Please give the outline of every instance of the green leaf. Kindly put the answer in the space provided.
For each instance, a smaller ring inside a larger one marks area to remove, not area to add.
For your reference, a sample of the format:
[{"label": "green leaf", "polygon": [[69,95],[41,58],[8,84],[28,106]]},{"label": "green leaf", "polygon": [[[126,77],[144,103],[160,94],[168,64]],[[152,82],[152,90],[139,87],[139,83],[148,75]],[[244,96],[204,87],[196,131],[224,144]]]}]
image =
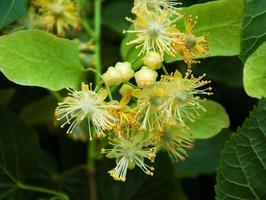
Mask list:
[{"label": "green leaf", "polygon": [[0,29],[9,24],[13,22],[18,19],[27,15],[26,0],[0,0]]},{"label": "green leaf", "polygon": [[54,158],[49,154],[47,152],[41,151],[41,158],[38,164],[38,169],[33,177],[35,186],[50,188],[54,190],[62,192],[68,195],[71,200],[78,200],[89,199],[85,197],[88,195],[86,170],[86,166],[77,166],[62,172],[58,171],[58,164]]},{"label": "green leaf", "polygon": [[[204,59],[201,63],[192,66],[193,72],[195,74],[202,74],[206,73],[206,78],[211,81],[215,83],[220,83],[224,85],[222,86],[237,87],[242,87],[243,83],[242,79],[243,75],[243,70],[244,66],[238,56],[234,56],[232,57],[215,57]],[[217,94],[217,88],[215,88],[215,94]]]},{"label": "green leaf", "polygon": [[[193,33],[197,36],[208,34],[207,40],[209,40],[210,50],[207,57],[218,56],[227,56],[238,55],[240,51],[241,27],[243,17],[244,13],[244,0],[220,0],[218,1],[208,2],[206,3],[193,5],[192,7],[183,8],[181,12],[187,15],[198,16],[199,18],[198,24],[196,26]],[[126,45],[126,42],[132,40],[135,36],[129,33],[122,43],[121,48],[121,52],[123,59],[131,61],[135,59],[138,52],[134,46],[130,46]],[[183,30],[184,24],[182,19],[176,22],[177,27]],[[171,62],[177,60],[182,60],[180,56],[172,58],[166,58],[166,62]]]},{"label": "green leaf", "polygon": [[9,88],[7,89],[0,89],[0,104],[3,105],[7,104],[14,96],[16,91],[15,90],[14,88]]},{"label": "green leaf", "polygon": [[218,166],[219,158],[221,152],[224,146],[225,141],[228,139],[230,131],[226,130],[223,130],[217,135],[210,139],[206,140],[197,140],[195,143],[195,147],[189,152],[189,157],[184,161],[177,163],[175,169],[177,177],[182,178],[194,178],[202,174],[208,174],[215,173]]},{"label": "green leaf", "polygon": [[243,76],[244,82],[244,86],[245,90],[249,96],[255,97],[258,98],[266,97],[266,90],[265,86],[266,82],[266,67],[265,69],[266,61],[265,53],[266,51],[266,42],[264,42],[247,60],[245,64],[244,71],[244,78]]},{"label": "green leaf", "polygon": [[229,126],[229,118],[227,114],[225,109],[219,104],[215,102],[210,100],[206,100],[206,101],[202,103],[202,105],[206,110],[207,111],[199,110],[199,118],[194,122],[189,123],[188,126],[189,127],[192,134],[195,139],[205,139],[210,138],[217,134],[224,128],[228,128]]},{"label": "green leaf", "polygon": [[216,186],[217,200],[230,200],[234,199],[245,200],[266,199],[266,192],[265,188],[266,180],[266,144],[266,100],[264,99],[259,102],[258,108],[257,106],[250,116],[231,138],[226,144],[224,149],[221,154]]},{"label": "green leaf", "polygon": [[245,61],[266,39],[266,23],[265,25],[266,17],[266,1],[264,0],[246,0],[246,12],[243,25],[243,30],[241,48],[241,57],[242,61]]},{"label": "green leaf", "polygon": [[68,87],[78,87],[84,76],[84,70],[78,58],[78,49],[76,43],[65,39],[58,38],[46,32],[38,30],[29,30],[27,31],[21,31],[5,36],[0,37],[0,71],[2,71],[7,78],[16,83],[23,85],[38,86],[54,90],[59,90]]},{"label": "green leaf", "polygon": [[[57,101],[54,97],[49,95],[49,96],[44,97],[33,102],[32,102],[28,105],[27,105],[21,110],[20,117],[24,122],[30,125],[43,124],[47,123],[48,122],[52,123],[52,122],[54,119],[54,115],[55,109],[57,105]],[[35,111],[38,110],[38,112]]]},{"label": "green leaf", "polygon": [[103,24],[107,27],[114,31],[120,35],[122,35],[123,31],[124,30],[128,28],[129,24],[129,22],[124,18],[130,16],[130,12],[132,5],[133,7],[132,2],[128,1],[120,0],[115,0],[106,2],[105,3],[103,6]]},{"label": "green leaf", "polygon": [[37,136],[34,131],[23,124],[15,114],[4,107],[0,106],[0,127],[1,131],[0,140],[0,199],[23,199],[19,197],[21,194],[16,185],[14,181],[24,181],[36,170],[38,161],[39,153],[40,149]]}]

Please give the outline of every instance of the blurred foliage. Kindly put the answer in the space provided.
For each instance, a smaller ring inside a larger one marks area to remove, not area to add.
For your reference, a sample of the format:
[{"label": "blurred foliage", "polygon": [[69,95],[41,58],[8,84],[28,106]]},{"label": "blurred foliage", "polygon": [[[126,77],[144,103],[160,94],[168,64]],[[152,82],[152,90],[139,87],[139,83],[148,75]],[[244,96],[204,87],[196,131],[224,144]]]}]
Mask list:
[{"label": "blurred foliage", "polygon": [[8,0],[10,1],[4,0],[0,0],[0,29],[9,24],[27,15],[27,8],[26,6],[27,0]]},{"label": "blurred foliage", "polygon": [[[96,168],[97,175],[98,199],[109,200],[161,199],[178,200],[210,200],[214,199],[215,172],[218,166],[218,161],[225,142],[233,131],[242,124],[256,100],[250,98],[244,93],[242,76],[244,67],[244,78],[245,88],[248,94],[255,97],[265,97],[265,66],[265,17],[266,5],[264,0],[237,0],[233,1],[225,0],[212,1],[202,0],[183,0],[183,7],[192,5],[192,7],[184,8],[184,12],[199,16],[199,22],[195,28],[195,34],[199,35],[207,33],[210,44],[210,54],[201,60],[201,64],[192,66],[193,71],[197,74],[207,73],[207,78],[211,80],[214,94],[211,98],[224,106],[230,117],[230,129],[223,130],[214,137],[208,140],[197,140],[186,161],[174,164],[169,160],[166,153],[162,152],[155,162],[156,171],[153,177],[146,176],[139,170],[130,171],[126,183],[118,183],[113,181],[106,172],[114,167],[114,162],[105,159],[97,163]],[[25,85],[32,85],[57,90],[69,86],[76,86],[82,78],[84,71],[77,59],[76,44],[62,39],[52,38],[46,33],[48,39],[54,42],[40,41],[32,35],[32,31],[28,31],[24,37],[20,35],[18,39],[10,40],[13,35],[1,37],[0,52],[1,83],[0,96],[0,124],[0,199],[6,200],[51,199],[51,195],[22,190],[17,184],[21,182],[25,184],[49,188],[60,191],[74,200],[80,200],[89,199],[88,192],[87,178],[84,166],[86,155],[86,145],[80,142],[75,142],[71,140],[54,126],[53,111],[58,101],[42,88],[18,86],[5,78],[4,74],[13,81]],[[217,190],[217,200],[226,199],[265,199],[265,155],[265,99],[259,105],[240,129],[231,136],[224,149],[220,161]],[[103,4],[103,36],[102,43],[104,57],[103,61],[104,69],[112,65],[118,60],[133,60],[136,54],[136,49],[123,45],[130,35],[122,43],[122,59],[119,53],[121,41],[125,36],[122,32],[130,26],[125,17],[131,17],[130,10],[133,4],[133,0],[105,0]],[[12,24],[16,20],[26,15],[26,3],[21,0],[0,0],[0,29]],[[211,116],[204,119],[215,125],[216,133],[228,125],[228,121],[219,120],[219,115],[227,115],[222,108],[214,111]],[[90,16],[93,4],[84,0],[79,0],[80,10],[85,16]],[[180,58],[168,59],[167,67],[173,71],[177,66],[182,69],[183,63]],[[16,43],[27,43],[26,47],[34,49],[23,56],[22,51]],[[195,130],[205,135],[209,128],[204,122],[201,127],[195,126]],[[27,69],[29,57],[38,54],[39,50],[43,50],[42,55],[37,55],[32,66]],[[19,62],[14,62],[18,52],[11,52],[10,47],[16,48],[22,58]],[[6,69],[5,63],[13,63],[18,70]],[[133,66],[137,68],[143,64],[141,60]],[[10,111],[6,107],[19,113],[20,120],[16,114]],[[50,54],[55,49],[59,49],[56,55]],[[241,61],[239,55],[241,41]],[[252,181],[247,183],[245,177]],[[26,81],[19,77],[27,77]],[[240,26],[245,15],[244,23]],[[33,77],[29,74],[39,75]]]}]

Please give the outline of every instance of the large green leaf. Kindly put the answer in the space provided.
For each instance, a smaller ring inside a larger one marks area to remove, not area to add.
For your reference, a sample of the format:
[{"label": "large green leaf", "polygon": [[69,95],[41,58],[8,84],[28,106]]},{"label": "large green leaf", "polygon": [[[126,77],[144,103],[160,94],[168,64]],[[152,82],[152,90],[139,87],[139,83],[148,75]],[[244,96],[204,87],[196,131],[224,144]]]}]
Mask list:
[{"label": "large green leaf", "polygon": [[224,149],[221,155],[218,173],[216,191],[217,193],[216,200],[230,200],[234,199],[243,200],[256,200],[260,199],[262,200],[266,199],[266,192],[265,188],[266,182],[266,114],[266,100],[264,99],[259,102],[258,108],[257,106],[250,116],[231,138],[226,144]]},{"label": "large green leaf", "polygon": [[5,108],[0,105],[0,127],[1,131],[0,138],[0,199],[8,199],[13,200],[22,199],[21,195],[23,194],[19,191],[15,181],[24,181],[34,172],[37,167],[38,160],[39,154],[39,145],[37,136],[33,130],[25,126],[14,113]]},{"label": "large green leaf", "polygon": [[188,126],[189,127],[192,134],[195,139],[206,139],[212,137],[217,134],[224,128],[228,128],[230,121],[229,123],[229,118],[224,108],[219,104],[215,102],[210,100],[206,100],[206,101],[202,103],[202,105],[206,110],[207,111],[201,110],[199,110],[199,115],[198,119],[194,122],[189,123]]},{"label": "large green leaf", "polygon": [[23,85],[38,86],[54,90],[59,90],[68,87],[77,87],[83,79],[84,74],[84,70],[78,58],[78,51],[76,43],[65,39],[58,38],[46,32],[37,30],[31,30],[27,31],[21,31],[8,35],[0,37],[0,70],[4,73],[7,78],[16,83]]},{"label": "large green leaf", "polygon": [[[62,192],[68,196],[72,200],[80,200],[87,199],[88,192],[86,170],[86,166],[77,166],[67,170],[68,171],[60,172],[58,169],[58,164],[52,156],[46,152],[42,151],[41,154],[41,158],[38,164],[38,169],[33,177],[35,186],[50,188]],[[43,194],[40,195],[44,196]]]},{"label": "large green leaf", "polygon": [[[223,57],[213,57],[205,59],[200,63],[192,66],[193,72],[195,74],[202,74],[206,73],[206,78],[211,81],[215,83],[220,83],[224,85],[222,86],[237,87],[242,87],[243,82],[242,80],[243,72],[243,68],[244,66],[238,56],[235,56],[231,57],[227,57],[226,59]],[[217,88],[215,88],[215,94],[217,94]]]},{"label": "large green leaf", "polygon": [[227,140],[229,135],[229,131],[227,130],[223,130],[217,135],[210,139],[206,140],[198,140],[195,142],[195,146],[193,150],[187,153],[189,153],[189,157],[184,161],[180,162],[176,164],[176,173],[177,177],[183,178],[184,177],[188,177],[193,178],[199,176],[197,175],[215,173],[218,166],[219,158],[221,152],[224,146],[225,141]]},{"label": "large green leaf", "polygon": [[266,22],[265,24],[266,18],[266,1],[264,0],[246,0],[246,15],[244,19],[243,28],[242,40],[241,53],[241,57],[243,61],[245,61],[266,39]]},{"label": "large green leaf", "polygon": [[[209,2],[202,4],[197,4],[187,8],[182,8],[182,13],[189,15],[195,16],[199,16],[199,21],[194,30],[194,34],[199,36],[205,34],[209,35],[207,38],[210,44],[210,50],[208,56],[226,56],[239,55],[240,50],[241,27],[244,11],[244,0],[218,0],[220,1]],[[134,46],[130,46],[126,45],[128,41],[135,37],[133,34],[129,34],[122,43],[121,49],[121,53],[124,60],[133,61],[136,57],[137,51]],[[184,24],[183,20],[178,20],[176,26],[182,30],[183,30]],[[166,58],[166,62],[171,62],[175,60],[179,60],[183,59],[179,56],[174,58]]]},{"label": "large green leaf", "polygon": [[103,6],[103,24],[120,35],[122,35],[124,29],[127,29],[129,25],[129,22],[124,18],[130,16],[130,12],[133,2],[129,1],[119,0],[115,0],[106,2],[105,3]]},{"label": "large green leaf", "polygon": [[[44,97],[33,102],[32,102],[24,107],[23,108],[21,111],[20,116],[22,120],[26,123],[30,125],[42,124],[49,123],[53,124],[52,123],[54,119],[54,115],[55,109],[57,105],[57,101],[54,96],[49,95],[49,96]],[[36,110],[38,110],[37,114],[36,111]]]},{"label": "large green leaf", "polygon": [[26,16],[27,12],[26,5],[26,0],[0,0],[0,29],[7,25],[24,16]]},{"label": "large green leaf", "polygon": [[244,86],[245,90],[249,96],[255,97],[259,98],[266,97],[266,86],[265,88],[266,80],[266,66],[265,68],[266,62],[266,58],[265,54],[266,50],[266,42],[265,42],[248,58],[245,64],[244,71]]}]

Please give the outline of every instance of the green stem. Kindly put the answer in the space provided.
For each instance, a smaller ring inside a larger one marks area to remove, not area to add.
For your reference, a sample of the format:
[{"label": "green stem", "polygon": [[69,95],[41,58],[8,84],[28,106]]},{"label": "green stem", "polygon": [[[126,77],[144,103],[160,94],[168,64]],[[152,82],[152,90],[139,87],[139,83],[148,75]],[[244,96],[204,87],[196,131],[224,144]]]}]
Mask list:
[{"label": "green stem", "polygon": [[66,195],[58,191],[53,190],[45,188],[29,185],[27,185],[23,183],[20,182],[13,177],[11,173],[4,168],[1,168],[4,173],[15,183],[17,187],[23,190],[26,190],[36,192],[44,193],[48,194],[53,195],[63,200],[69,200],[69,197]]},{"label": "green stem", "polygon": [[82,18],[81,23],[84,29],[87,33],[89,36],[90,37],[94,38],[95,36],[94,32],[90,25],[89,25],[85,19],[83,19]]},{"label": "green stem", "polygon": [[26,185],[20,182],[17,182],[17,185],[20,189],[25,190],[37,192],[44,193],[56,196],[61,199],[64,200],[69,200],[69,197],[66,195],[60,192],[54,190],[38,187],[30,185]]},{"label": "green stem", "polygon": [[165,74],[165,75],[169,76],[169,74],[167,70],[163,64],[162,67],[162,68]]},{"label": "green stem", "polygon": [[[87,68],[86,71],[90,71],[96,74],[96,76],[98,76],[101,80],[102,78],[101,72],[100,74],[96,69],[92,68]],[[96,83],[99,84],[99,83],[100,82]]]},{"label": "green stem", "polygon": [[110,101],[112,101],[113,100],[112,91],[109,86],[106,86],[108,90],[108,96]]},{"label": "green stem", "polygon": [[97,193],[96,180],[95,163],[95,140],[91,141],[89,140],[87,144],[87,172],[89,195],[89,199],[92,200],[97,200]]},{"label": "green stem", "polygon": [[[101,69],[101,0],[95,0],[95,6],[94,10],[95,14],[94,18],[95,32],[95,43],[96,47],[95,47],[96,65],[96,69],[101,75],[102,70]],[[100,80],[99,77],[96,77],[96,83],[97,85]]]},{"label": "green stem", "polygon": [[[94,71],[97,75],[95,81],[96,79],[96,85],[99,85],[101,82],[101,76],[98,76],[102,74],[101,57],[101,0],[94,0],[94,31],[95,51],[95,63],[96,61],[95,71]],[[89,199],[92,200],[96,200],[97,198],[96,176],[95,167],[95,141],[90,141],[89,137],[87,144],[88,148],[87,149],[87,172],[89,191]]]},{"label": "green stem", "polygon": [[127,82],[127,84],[136,89],[137,88],[139,88],[137,86],[129,82]]}]

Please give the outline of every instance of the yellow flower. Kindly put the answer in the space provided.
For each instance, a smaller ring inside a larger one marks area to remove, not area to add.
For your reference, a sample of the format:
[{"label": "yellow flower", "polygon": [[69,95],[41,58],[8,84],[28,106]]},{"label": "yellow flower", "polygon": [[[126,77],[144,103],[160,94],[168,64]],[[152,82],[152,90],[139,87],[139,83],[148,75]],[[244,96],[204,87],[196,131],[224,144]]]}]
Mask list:
[{"label": "yellow flower", "polygon": [[127,135],[127,130],[137,127],[137,123],[135,119],[135,114],[131,107],[127,105],[129,103],[130,99],[130,95],[125,95],[119,102],[115,100],[109,102],[110,111],[112,115],[116,120],[116,122],[113,128],[112,127],[112,131],[120,137],[123,135],[124,136]]},{"label": "yellow flower", "polygon": [[176,39],[174,46],[175,51],[179,53],[180,55],[184,57],[185,61],[188,65],[189,67],[193,64],[198,63],[197,61],[193,60],[196,56],[200,55],[204,55],[207,53],[208,49],[208,41],[202,36],[198,37],[193,34],[192,31],[195,26],[197,22],[197,17],[194,21],[191,16],[190,16],[185,19],[185,29],[186,27],[185,33],[180,33],[179,35]]},{"label": "yellow flower", "polygon": [[186,151],[192,148],[193,148],[194,142],[194,141],[188,130],[179,128],[180,127],[172,126],[167,126],[162,130],[164,131],[160,131],[157,133],[152,133],[153,135],[157,135],[157,145],[159,150],[161,148],[167,150],[168,153],[172,161],[176,162],[181,160],[185,160],[188,155]]},{"label": "yellow flower", "polygon": [[107,158],[115,158],[116,160],[116,167],[108,172],[114,179],[115,180],[124,182],[126,180],[127,168],[132,169],[136,166],[137,166],[145,173],[152,176],[154,168],[149,166],[145,163],[145,159],[147,159],[153,162],[156,155],[155,154],[155,148],[147,147],[145,147],[145,142],[146,142],[141,135],[135,135],[130,138],[120,137],[112,139],[111,138],[109,143],[114,147],[111,149],[102,149],[102,153],[105,153]]},{"label": "yellow flower", "polygon": [[166,10],[176,12],[177,10],[178,9],[174,7],[181,4],[181,3],[175,1],[177,0],[134,0],[134,6],[132,9],[132,13],[139,15],[144,12],[161,12],[162,10]]},{"label": "yellow flower", "polygon": [[107,104],[104,100],[107,96],[107,90],[101,90],[97,93],[89,89],[88,85],[82,83],[81,90],[82,91],[78,91],[74,89],[69,89],[69,97],[64,98],[63,102],[60,102],[57,107],[55,113],[57,120],[65,120],[61,127],[63,127],[67,124],[70,124],[69,129],[68,127],[67,133],[72,133],[77,124],[79,124],[84,121],[84,120],[88,122],[88,126],[90,139],[92,139],[92,135],[91,124],[95,127],[96,133],[102,135],[105,130],[111,129],[114,124],[115,119],[108,110],[109,106]]},{"label": "yellow flower", "polygon": [[161,113],[159,109],[161,104],[165,101],[165,99],[167,91],[165,90],[157,84],[154,84],[154,86],[147,88],[140,89],[136,89],[132,91],[132,96],[136,97],[137,99],[137,103],[135,108],[134,108],[136,115],[136,117],[140,124],[140,128],[144,130],[152,131],[155,127],[159,127],[159,129],[163,126],[164,122],[164,118]]},{"label": "yellow flower", "polygon": [[136,45],[136,48],[141,48],[139,55],[148,53],[150,51],[158,52],[162,57],[166,52],[168,55],[175,56],[175,51],[173,47],[173,43],[175,42],[177,37],[179,33],[174,24],[178,18],[173,19],[172,14],[165,10],[159,14],[153,13],[144,13],[141,15],[137,16],[135,20],[128,18],[127,19],[134,24],[134,30],[128,30],[124,32],[128,33],[132,33],[136,34],[136,38],[126,44],[131,45]]},{"label": "yellow flower", "polygon": [[165,120],[170,120],[175,119],[179,122],[181,126],[185,126],[185,119],[192,121],[196,120],[198,115],[197,109],[205,110],[201,103],[203,100],[198,96],[203,94],[207,95],[211,95],[211,87],[201,89],[201,87],[205,85],[210,83],[210,81],[201,80],[206,76],[204,75],[197,78],[192,75],[192,70],[188,70],[183,78],[182,75],[177,69],[175,73],[168,76],[162,76],[161,83],[165,88],[167,92],[167,97],[160,106],[160,110],[165,118]]},{"label": "yellow flower", "polygon": [[35,0],[35,5],[39,6],[39,11],[42,16],[43,16],[44,22],[48,30],[48,31],[52,31],[56,30],[56,32],[60,35],[64,35],[65,30],[67,30],[71,27],[75,27],[74,28],[78,27],[79,21],[79,15],[76,4],[74,1],[70,0]]}]

